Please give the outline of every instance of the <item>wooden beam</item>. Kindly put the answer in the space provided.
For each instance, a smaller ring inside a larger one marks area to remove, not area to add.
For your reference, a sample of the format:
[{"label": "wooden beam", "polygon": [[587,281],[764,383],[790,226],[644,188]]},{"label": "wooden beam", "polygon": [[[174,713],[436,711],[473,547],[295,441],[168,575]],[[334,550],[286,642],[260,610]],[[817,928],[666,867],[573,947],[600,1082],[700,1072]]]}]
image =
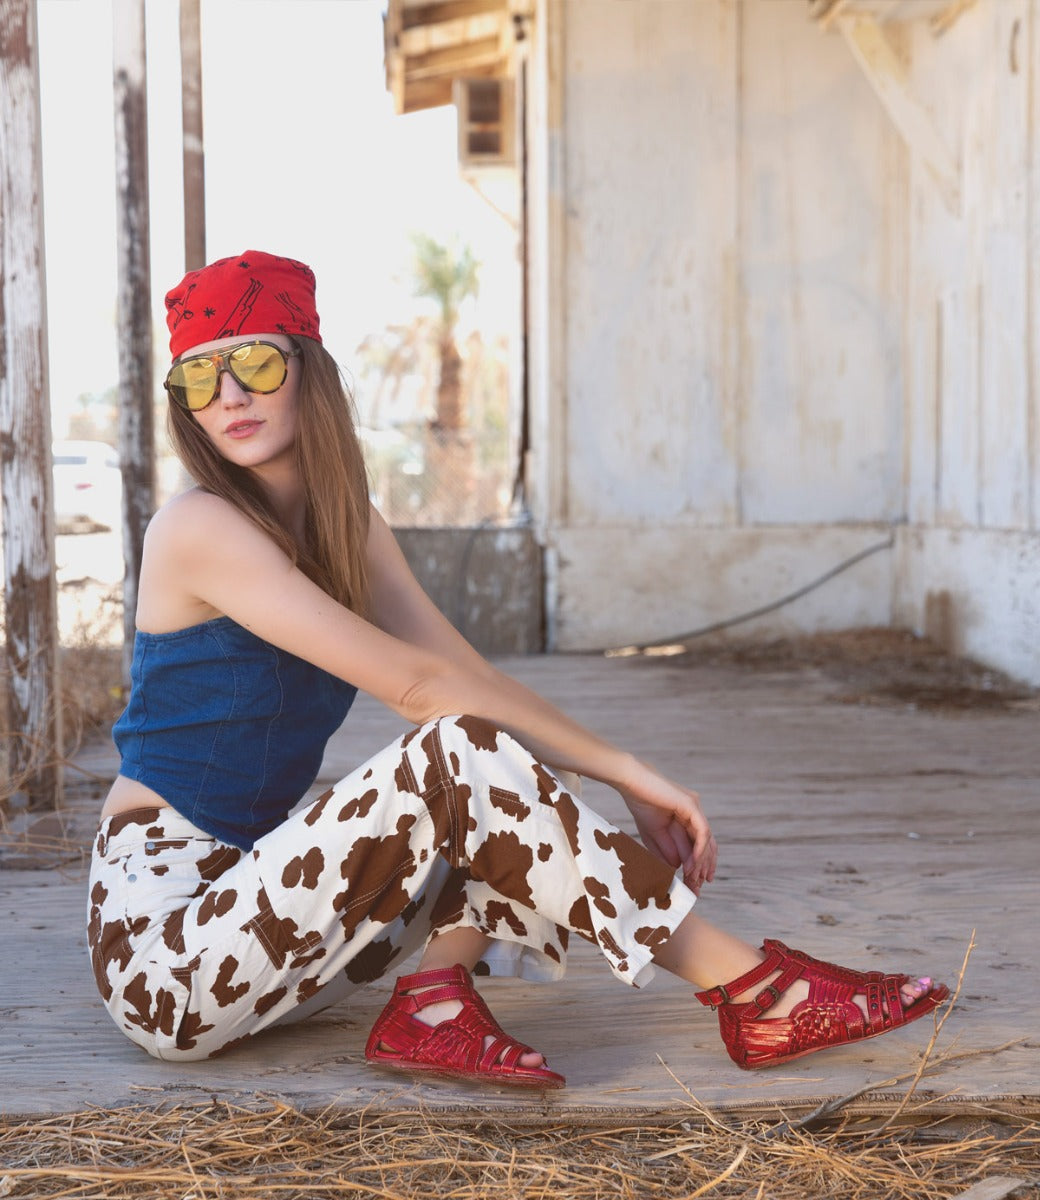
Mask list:
[{"label": "wooden beam", "polygon": [[119,378],[119,451],[123,482],[123,552],[126,566],[123,587],[124,618],[123,679],[127,684],[134,638],[138,583],[146,528],[154,509],[154,404],[151,307],[145,32],[144,0],[112,0],[114,109],[117,204],[117,311]]},{"label": "wooden beam", "polygon": [[395,114],[400,115],[405,111],[404,80],[404,56],[396,49],[401,25],[400,0],[391,0],[383,18],[385,80],[387,89],[393,100]]},{"label": "wooden beam", "polygon": [[827,29],[848,5],[849,0],[815,0],[810,10],[810,18],[818,22],[822,29]]},{"label": "wooden beam", "polygon": [[401,14],[401,28],[407,30],[422,26],[431,26],[496,13],[508,16],[508,6],[505,0],[446,0],[413,6],[407,6],[390,0],[392,7],[399,7]]},{"label": "wooden beam", "polygon": [[810,0],[809,17],[825,30],[835,26],[839,17],[859,16],[872,18],[882,24],[927,21],[933,33],[938,36],[951,26],[963,12],[975,4],[978,0]]},{"label": "wooden beam", "polygon": [[449,78],[436,79],[411,82],[406,85],[403,92],[403,106],[397,110],[399,114],[410,113],[447,105],[453,103],[453,81]]},{"label": "wooden beam", "polygon": [[410,6],[402,0],[389,0],[384,19],[384,56],[387,86],[398,114],[423,110],[452,103],[452,81],[464,76],[494,76],[507,73],[513,42],[513,28],[509,0],[446,0]]},{"label": "wooden beam", "polygon": [[180,43],[182,102],[182,142],[185,254],[185,270],[198,270],[206,264],[205,184],[202,89],[200,11],[200,0],[180,0]]},{"label": "wooden beam", "polygon": [[494,64],[502,60],[502,49],[499,37],[490,37],[470,44],[433,51],[405,61],[405,75],[408,85],[413,81],[443,76],[460,77],[479,67]]},{"label": "wooden beam", "polygon": [[931,19],[930,26],[934,35],[938,37],[952,27],[962,14],[975,5],[976,0],[952,0],[945,9]]},{"label": "wooden beam", "polygon": [[397,51],[397,42],[402,25],[401,0],[389,0],[383,19],[384,59],[385,79],[386,87],[392,98],[395,112],[399,116],[404,110],[404,71],[403,56]]},{"label": "wooden beam", "polygon": [[2,508],[5,612],[4,662],[6,711],[0,713],[8,736],[0,750],[0,777],[6,797],[21,792],[29,809],[58,807],[62,792],[62,737],[54,541],[50,403],[47,368],[47,341],[37,19],[35,0],[0,0],[0,144],[5,152],[0,182],[0,497]]},{"label": "wooden beam", "polygon": [[877,22],[870,16],[845,15],[838,18],[838,28],[878,97],[912,153],[925,165],[939,189],[950,212],[956,216],[960,210],[960,170],[957,162],[937,132],[930,116],[921,104],[910,94],[905,71]]},{"label": "wooden beam", "polygon": [[409,57],[414,57],[440,49],[456,46],[462,46],[491,37],[501,37],[502,25],[509,25],[505,13],[495,13],[473,18],[464,18],[431,26],[416,26],[402,30],[397,37],[397,50]]}]

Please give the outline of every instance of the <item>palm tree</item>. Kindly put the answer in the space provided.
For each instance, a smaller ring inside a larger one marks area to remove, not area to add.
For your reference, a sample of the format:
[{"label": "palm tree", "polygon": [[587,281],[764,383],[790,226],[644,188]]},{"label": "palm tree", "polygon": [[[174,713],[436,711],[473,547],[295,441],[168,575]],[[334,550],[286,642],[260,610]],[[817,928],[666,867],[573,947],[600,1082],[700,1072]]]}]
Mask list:
[{"label": "palm tree", "polygon": [[437,336],[439,359],[439,373],[435,414],[431,423],[432,429],[452,432],[460,430],[466,425],[461,380],[461,358],[455,339],[460,307],[467,298],[476,296],[479,290],[478,263],[468,247],[459,248],[441,244],[427,234],[413,234],[415,283],[414,295],[435,301],[438,317]]}]

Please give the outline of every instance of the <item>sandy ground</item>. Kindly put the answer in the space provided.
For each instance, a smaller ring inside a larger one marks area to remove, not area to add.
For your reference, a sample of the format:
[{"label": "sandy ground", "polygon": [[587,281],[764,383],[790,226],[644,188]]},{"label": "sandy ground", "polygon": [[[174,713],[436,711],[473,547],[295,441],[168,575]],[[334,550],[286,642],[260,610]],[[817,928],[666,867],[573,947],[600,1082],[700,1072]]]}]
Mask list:
[{"label": "sandy ground", "polygon": [[[989,672],[950,660],[916,639],[870,632],[767,646],[711,645],[677,657],[606,658],[546,656],[506,660],[502,665],[589,725],[700,790],[722,846],[720,877],[701,899],[702,914],[755,941],[769,935],[850,965],[926,972],[954,984],[975,931],[960,998],[937,1041],[913,1102],[931,1112],[1040,1111],[1040,1023],[1033,1000],[1040,991],[1033,912],[1039,894],[1040,746],[1037,697]],[[545,1052],[570,1085],[547,1098],[477,1091],[447,1084],[409,1084],[365,1068],[364,1037],[385,997],[374,987],[300,1025],[277,1031],[212,1062],[176,1065],[151,1060],[120,1035],[96,997],[83,943],[84,856],[104,788],[117,766],[109,738],[94,734],[75,755],[64,818],[10,822],[0,850],[0,912],[4,967],[0,981],[0,1109],[6,1113],[53,1113],[131,1103],[283,1100],[294,1105],[497,1111],[527,1116],[678,1112],[695,1100],[714,1109],[794,1110],[867,1087],[861,1108],[905,1090],[935,1027],[930,1019],[865,1045],[828,1052],[770,1072],[742,1073],[725,1056],[711,1014],[693,1001],[688,987],[663,976],[636,993],[613,981],[590,946],[576,945],[567,979],[556,986],[489,981],[484,990],[504,1027]],[[345,773],[401,730],[398,719],[364,698],[328,751],[317,790]],[[591,784],[585,797],[624,826],[627,815],[610,790]]]}]

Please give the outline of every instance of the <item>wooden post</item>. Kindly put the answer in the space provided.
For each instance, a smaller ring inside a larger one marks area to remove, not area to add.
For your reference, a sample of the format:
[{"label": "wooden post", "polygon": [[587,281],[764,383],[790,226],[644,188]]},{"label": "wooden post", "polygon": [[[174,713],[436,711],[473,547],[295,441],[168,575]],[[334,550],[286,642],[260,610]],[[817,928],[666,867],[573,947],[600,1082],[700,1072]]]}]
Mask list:
[{"label": "wooden post", "polygon": [[5,672],[7,678],[6,730],[9,735],[7,778],[32,809],[58,807],[62,790],[62,742],[54,539],[50,404],[47,371],[46,310],[36,0],[0,0],[0,230],[0,453],[5,601]]},{"label": "wooden post", "polygon": [[183,179],[185,251],[185,270],[196,270],[206,264],[205,212],[205,179],[203,123],[201,55],[200,0],[180,0],[180,37],[182,101]]},{"label": "wooden post", "polygon": [[124,616],[123,676],[128,683],[144,534],[154,508],[154,439],[147,131],[145,23],[144,0],[113,0],[113,41],[117,207],[119,401],[119,453],[123,476]]},{"label": "wooden post", "polygon": [[894,51],[879,23],[870,15],[838,16],[837,25],[849,48],[912,154],[917,156],[932,176],[951,215],[961,216],[961,167],[943,141],[925,107],[909,93],[906,69]]}]

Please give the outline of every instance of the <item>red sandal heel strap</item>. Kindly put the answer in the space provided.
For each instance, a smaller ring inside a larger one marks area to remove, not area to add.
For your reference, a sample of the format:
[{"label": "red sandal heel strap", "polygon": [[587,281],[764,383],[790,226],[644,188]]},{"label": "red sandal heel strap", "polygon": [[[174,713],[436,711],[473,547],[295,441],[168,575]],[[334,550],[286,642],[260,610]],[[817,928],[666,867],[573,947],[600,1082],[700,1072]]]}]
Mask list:
[{"label": "red sandal heel strap", "polygon": [[[469,1081],[487,1081],[518,1087],[553,1089],[565,1086],[565,1078],[545,1067],[524,1067],[519,1059],[535,1051],[504,1033],[474,988],[469,974],[461,965],[398,978],[392,997],[371,1030],[365,1049],[366,1061],[375,1066]],[[428,1025],[414,1015],[429,1005],[455,1000],[464,1006],[456,1016],[437,1025]]]},{"label": "red sandal heel strap", "polygon": [[[410,1013],[415,1013],[432,1004],[454,1000],[464,1002],[474,992],[469,974],[460,965],[399,977],[396,982],[394,995],[399,997],[399,1007]],[[421,989],[418,995],[412,994]]]},{"label": "red sandal heel strap", "polygon": [[[822,1049],[877,1036],[928,1015],[947,998],[950,989],[938,983],[912,1004],[905,1007],[899,990],[911,980],[907,975],[859,971],[824,962],[771,939],[762,944],[766,960],[736,980],[696,994],[703,1003],[717,1009],[722,1037],[732,1060],[747,1070],[783,1063]],[[799,978],[808,981],[810,994],[785,1017],[764,1020],[761,1015],[774,1005],[784,991]],[[779,975],[750,1001],[736,1002],[731,997],[740,996],[779,970]]]},{"label": "red sandal heel strap", "polygon": [[699,1002],[714,1009],[734,1003],[733,997],[741,995],[780,970],[780,977],[764,987],[752,1000],[744,1003],[756,1006],[762,1014],[778,1001],[783,993],[801,974],[801,967],[787,959],[781,951],[788,950],[782,944],[768,939],[761,947],[767,956],[762,962],[741,976],[724,984],[695,994]]}]

